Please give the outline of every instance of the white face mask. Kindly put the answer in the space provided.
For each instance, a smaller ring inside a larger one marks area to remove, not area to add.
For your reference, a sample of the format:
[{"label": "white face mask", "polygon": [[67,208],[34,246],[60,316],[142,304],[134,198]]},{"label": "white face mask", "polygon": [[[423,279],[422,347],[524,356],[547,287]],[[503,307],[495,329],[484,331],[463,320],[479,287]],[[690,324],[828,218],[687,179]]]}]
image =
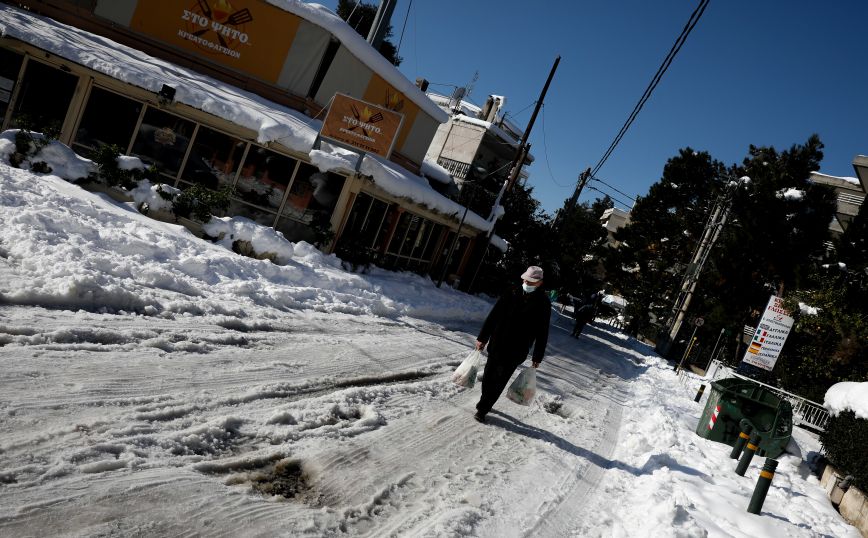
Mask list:
[{"label": "white face mask", "polygon": [[530,285],[526,283],[522,283],[522,289],[523,289],[525,293],[531,293],[537,289],[537,287],[535,286]]}]

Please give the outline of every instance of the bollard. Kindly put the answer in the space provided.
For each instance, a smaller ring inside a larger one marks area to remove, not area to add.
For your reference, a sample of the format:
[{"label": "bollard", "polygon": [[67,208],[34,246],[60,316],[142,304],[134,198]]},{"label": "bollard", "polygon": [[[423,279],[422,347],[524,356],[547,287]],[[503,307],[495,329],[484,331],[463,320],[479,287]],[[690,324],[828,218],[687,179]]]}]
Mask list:
[{"label": "bollard", "polygon": [[754,514],[761,514],[761,509],[772,481],[778,462],[775,460],[767,458],[764,464],[752,496],[747,509],[748,512]]},{"label": "bollard", "polygon": [[739,437],[735,443],[729,457],[735,460],[739,458],[753,428],[751,424],[746,419],[742,419],[739,423],[741,430]]},{"label": "bollard", "polygon": [[735,472],[739,475],[743,477],[753,457],[758,447],[759,439],[759,434],[755,431],[750,434],[749,440],[739,460]]},{"label": "bollard", "polygon": [[699,389],[694,399],[695,402],[699,402],[704,392],[705,388],[705,384],[702,384]]}]

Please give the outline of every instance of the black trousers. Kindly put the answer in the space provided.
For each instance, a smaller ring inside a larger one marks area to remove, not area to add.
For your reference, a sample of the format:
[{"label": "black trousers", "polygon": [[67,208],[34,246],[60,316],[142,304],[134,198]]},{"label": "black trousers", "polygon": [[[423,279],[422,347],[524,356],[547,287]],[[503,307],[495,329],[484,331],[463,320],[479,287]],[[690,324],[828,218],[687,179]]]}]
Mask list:
[{"label": "black trousers", "polygon": [[577,320],[572,331],[572,336],[578,337],[582,332],[584,328],[587,323],[587,321],[581,320]]},{"label": "black trousers", "polygon": [[489,412],[504,390],[510,378],[518,366],[523,362],[524,358],[505,357],[498,354],[492,354],[489,349],[489,356],[484,371],[481,390],[481,397],[476,407],[477,411],[484,416]]}]

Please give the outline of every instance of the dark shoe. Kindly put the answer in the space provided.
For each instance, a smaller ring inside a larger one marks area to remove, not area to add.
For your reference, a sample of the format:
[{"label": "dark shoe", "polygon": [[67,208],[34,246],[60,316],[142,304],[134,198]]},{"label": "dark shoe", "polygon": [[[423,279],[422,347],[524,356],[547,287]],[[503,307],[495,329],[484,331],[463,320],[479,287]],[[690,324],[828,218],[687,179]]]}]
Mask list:
[{"label": "dark shoe", "polygon": [[474,413],[474,418],[477,422],[484,423],[486,422],[485,415],[486,414],[482,414],[479,412]]}]

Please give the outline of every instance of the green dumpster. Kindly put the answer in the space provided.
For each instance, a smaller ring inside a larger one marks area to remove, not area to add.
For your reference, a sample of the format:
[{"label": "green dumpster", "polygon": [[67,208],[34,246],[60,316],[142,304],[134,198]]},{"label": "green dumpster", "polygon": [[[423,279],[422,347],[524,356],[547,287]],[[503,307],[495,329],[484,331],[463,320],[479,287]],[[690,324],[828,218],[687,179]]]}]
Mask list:
[{"label": "green dumpster", "polygon": [[711,383],[711,390],[696,430],[699,436],[710,440],[733,446],[738,438],[741,428],[738,423],[745,418],[760,436],[757,455],[761,457],[776,458],[784,451],[792,435],[792,409],[790,403],[757,383],[742,378],[726,378]]}]

